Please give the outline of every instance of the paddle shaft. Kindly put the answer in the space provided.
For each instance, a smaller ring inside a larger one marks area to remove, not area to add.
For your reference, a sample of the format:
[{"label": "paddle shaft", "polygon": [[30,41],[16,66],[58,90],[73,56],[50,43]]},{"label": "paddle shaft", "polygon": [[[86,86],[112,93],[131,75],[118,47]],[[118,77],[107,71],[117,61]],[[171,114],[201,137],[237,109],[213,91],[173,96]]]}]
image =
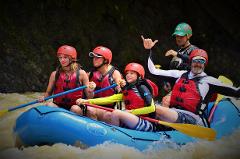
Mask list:
[{"label": "paddle shaft", "polygon": [[222,100],[224,96],[220,94],[218,94],[217,98],[211,111],[209,116],[208,121],[210,123],[212,121],[213,115],[216,109],[219,102],[220,101]]},{"label": "paddle shaft", "polygon": [[94,91],[94,94],[96,94],[104,91],[115,87],[117,86],[117,84],[113,84],[113,85],[107,87]]},{"label": "paddle shaft", "polygon": [[[44,99],[44,100],[48,100],[54,98],[67,94],[81,90],[87,88],[87,86],[83,86],[73,89],[67,91],[52,95],[53,96],[49,96],[45,98]],[[40,103],[38,102],[40,101],[37,100],[24,104],[18,106],[13,108],[9,108],[8,111],[11,112],[9,111],[14,111],[14,110],[22,108],[33,104]]]},{"label": "paddle shaft", "polygon": [[[87,88],[87,86],[83,86],[73,89],[67,91],[52,95],[53,96],[49,96],[43,99],[45,100],[45,101],[50,99],[65,95],[71,93]],[[37,100],[24,104],[18,106],[13,108],[9,108],[8,110],[9,112],[18,109],[31,105],[38,103],[40,102]],[[115,87],[117,86],[117,84],[113,84],[113,85],[103,88],[94,92],[94,94],[96,94]]]}]

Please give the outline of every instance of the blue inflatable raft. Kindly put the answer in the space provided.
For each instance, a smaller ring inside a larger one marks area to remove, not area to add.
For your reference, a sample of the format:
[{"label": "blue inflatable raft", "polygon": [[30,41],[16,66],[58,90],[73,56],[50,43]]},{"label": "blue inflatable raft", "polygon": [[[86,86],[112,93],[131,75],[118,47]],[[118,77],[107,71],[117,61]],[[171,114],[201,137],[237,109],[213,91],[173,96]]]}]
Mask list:
[{"label": "blue inflatable raft", "polygon": [[[108,141],[134,147],[140,150],[146,149],[153,144],[157,143],[164,147],[167,145],[163,145],[170,142],[163,142],[167,140],[180,145],[197,141],[200,139],[188,136],[178,131],[174,130],[155,132],[144,132],[126,129],[111,125],[82,116],[78,116],[73,113],[60,108],[56,108],[44,106],[37,106],[21,114],[17,119],[14,129],[14,133],[16,137],[16,146],[18,147],[40,145],[51,145],[57,143],[62,143],[70,145],[89,147],[104,143],[104,142]],[[211,128],[215,129],[217,133],[217,139],[232,134],[240,125],[240,113],[237,107],[229,100],[224,99],[220,102],[216,110],[211,124]],[[208,112],[211,108],[214,103],[210,103]]]}]

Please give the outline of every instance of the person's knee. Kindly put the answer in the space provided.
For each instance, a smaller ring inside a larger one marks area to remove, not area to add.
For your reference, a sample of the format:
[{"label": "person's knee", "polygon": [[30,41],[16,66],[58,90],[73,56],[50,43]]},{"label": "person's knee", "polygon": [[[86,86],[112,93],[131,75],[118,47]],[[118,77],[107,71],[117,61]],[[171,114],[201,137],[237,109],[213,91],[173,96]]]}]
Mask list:
[{"label": "person's knee", "polygon": [[112,112],[112,116],[116,117],[114,116],[119,116],[123,113],[122,112],[121,110],[115,110]]},{"label": "person's knee", "polygon": [[163,97],[162,100],[162,106],[165,107],[169,107],[170,105],[170,100],[171,96],[167,95]]},{"label": "person's knee", "polygon": [[111,118],[112,114],[111,112],[105,112],[103,116],[104,116],[105,119],[107,119]]},{"label": "person's knee", "polygon": [[77,114],[80,114],[81,116],[82,112],[81,108],[77,105],[73,105],[70,110],[71,111]]},{"label": "person's knee", "polygon": [[57,107],[57,105],[51,102],[46,102],[45,105],[48,106],[53,107]]},{"label": "person's knee", "polygon": [[156,112],[157,114],[161,114],[162,112],[162,107],[164,107],[160,105],[156,105]]},{"label": "person's knee", "polygon": [[111,123],[112,119],[112,117],[113,117],[111,112],[105,112],[103,115],[103,121],[105,121],[107,123]]},{"label": "person's knee", "polygon": [[87,107],[87,116],[94,119],[97,119],[97,112],[95,108]]}]

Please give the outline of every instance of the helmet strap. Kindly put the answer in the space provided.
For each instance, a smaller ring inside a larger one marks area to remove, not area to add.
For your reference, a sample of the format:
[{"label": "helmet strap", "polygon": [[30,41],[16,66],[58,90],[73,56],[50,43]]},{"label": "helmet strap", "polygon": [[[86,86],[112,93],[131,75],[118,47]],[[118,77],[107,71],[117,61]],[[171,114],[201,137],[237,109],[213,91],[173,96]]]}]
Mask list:
[{"label": "helmet strap", "polygon": [[[187,39],[183,45],[182,44],[181,48],[186,48],[191,45],[189,41],[189,39]],[[185,45],[188,43],[188,45],[186,47]]]},{"label": "helmet strap", "polygon": [[93,68],[98,69],[100,68],[106,64],[108,63],[104,61],[107,61],[105,60],[104,60],[101,65],[100,65],[96,67]]}]

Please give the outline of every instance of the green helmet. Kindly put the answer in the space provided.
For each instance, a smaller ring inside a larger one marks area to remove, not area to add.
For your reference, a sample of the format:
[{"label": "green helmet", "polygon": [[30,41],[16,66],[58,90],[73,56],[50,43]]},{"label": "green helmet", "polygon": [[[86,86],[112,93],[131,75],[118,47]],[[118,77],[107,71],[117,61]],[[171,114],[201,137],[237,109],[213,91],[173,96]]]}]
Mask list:
[{"label": "green helmet", "polygon": [[177,25],[173,34],[171,35],[174,36],[176,35],[183,36],[192,34],[192,31],[191,26],[186,23],[181,23]]}]

